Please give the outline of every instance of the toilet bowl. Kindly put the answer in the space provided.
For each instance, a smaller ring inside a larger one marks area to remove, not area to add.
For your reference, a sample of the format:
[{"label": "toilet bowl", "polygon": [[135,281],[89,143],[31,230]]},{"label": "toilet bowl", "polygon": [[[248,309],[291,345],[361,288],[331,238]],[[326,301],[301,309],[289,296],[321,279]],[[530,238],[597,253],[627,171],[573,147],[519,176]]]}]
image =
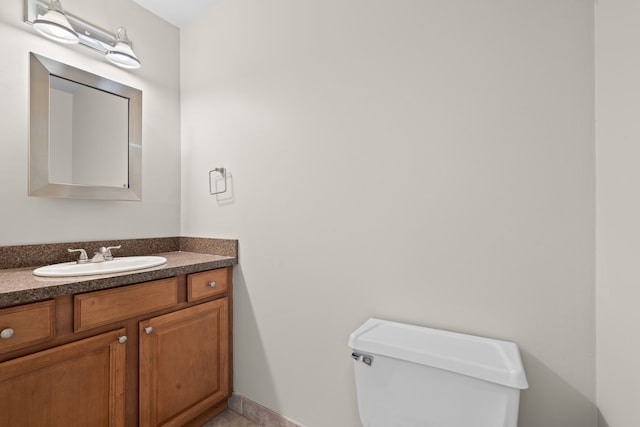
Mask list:
[{"label": "toilet bowl", "polygon": [[357,399],[360,418],[364,427],[517,427],[520,390],[529,388],[518,349],[514,343],[371,318],[350,335],[349,345],[353,350]]}]

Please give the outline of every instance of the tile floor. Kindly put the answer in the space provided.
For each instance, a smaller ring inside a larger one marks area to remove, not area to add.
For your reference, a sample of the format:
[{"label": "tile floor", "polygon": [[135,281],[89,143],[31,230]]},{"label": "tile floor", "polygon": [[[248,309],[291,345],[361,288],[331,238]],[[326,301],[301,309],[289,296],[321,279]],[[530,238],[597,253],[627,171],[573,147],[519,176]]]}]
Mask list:
[{"label": "tile floor", "polygon": [[230,409],[228,409],[223,412],[214,418],[203,425],[202,427],[260,427],[260,425],[246,418],[235,412]]}]

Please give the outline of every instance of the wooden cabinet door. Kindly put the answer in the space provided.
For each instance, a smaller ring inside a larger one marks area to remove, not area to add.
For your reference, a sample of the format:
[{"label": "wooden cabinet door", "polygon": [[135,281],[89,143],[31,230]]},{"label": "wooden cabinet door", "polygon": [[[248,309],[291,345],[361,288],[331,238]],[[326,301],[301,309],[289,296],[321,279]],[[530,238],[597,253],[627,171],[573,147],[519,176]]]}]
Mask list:
[{"label": "wooden cabinet door", "polygon": [[228,297],[215,300],[140,322],[139,355],[140,361],[139,368],[140,426],[181,426],[228,397],[230,393],[229,374],[229,333]]},{"label": "wooden cabinet door", "polygon": [[126,346],[119,343],[119,337],[124,336],[126,331],[121,329],[15,359],[0,363],[0,427],[32,427],[41,426],[72,427],[123,426],[125,413],[124,406],[125,370]]}]

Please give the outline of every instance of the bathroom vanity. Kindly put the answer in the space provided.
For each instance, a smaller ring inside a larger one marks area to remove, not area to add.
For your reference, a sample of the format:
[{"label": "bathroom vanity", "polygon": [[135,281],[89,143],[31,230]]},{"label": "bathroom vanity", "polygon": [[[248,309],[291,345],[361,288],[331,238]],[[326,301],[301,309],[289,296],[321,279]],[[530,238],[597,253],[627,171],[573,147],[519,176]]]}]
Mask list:
[{"label": "bathroom vanity", "polygon": [[[167,264],[139,272],[60,279],[30,277],[31,269],[0,270],[0,398],[2,402],[0,426],[35,425],[78,426],[94,425],[117,426],[173,426],[200,425],[226,408],[232,382],[231,356],[232,266],[238,260],[234,257],[176,252],[161,254],[167,258]],[[7,293],[6,286],[13,279],[25,289]],[[11,301],[22,300],[17,304],[7,304],[9,294]]]}]

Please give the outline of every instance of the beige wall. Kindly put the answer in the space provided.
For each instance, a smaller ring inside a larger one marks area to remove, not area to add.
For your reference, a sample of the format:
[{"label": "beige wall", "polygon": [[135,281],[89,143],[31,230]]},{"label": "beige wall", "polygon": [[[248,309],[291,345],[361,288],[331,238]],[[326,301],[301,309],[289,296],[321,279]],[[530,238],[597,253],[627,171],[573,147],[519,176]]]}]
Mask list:
[{"label": "beige wall", "polygon": [[[118,70],[87,49],[57,45],[34,34],[22,20],[22,1],[0,2],[0,93],[0,173],[2,209],[0,245],[178,235],[180,184],[182,178],[182,235],[241,238],[241,266],[236,270],[235,391],[310,426],[358,425],[347,335],[370,315],[516,341],[520,345],[531,388],[522,394],[520,427],[595,426],[594,208],[593,5],[585,0],[518,2],[504,0],[429,2],[336,1],[313,2],[236,0],[225,2],[182,32],[182,154],[180,148],[179,31],[127,0],[109,2],[64,0],[64,7],[107,29],[126,25],[144,65],[140,71]],[[634,250],[638,204],[634,202],[637,93],[638,4],[631,0],[599,0],[597,5],[598,169],[598,395],[602,427],[635,426],[640,420],[633,406],[638,399],[638,366],[633,357],[638,348]],[[29,50],[143,89],[143,202],[105,202],[27,198],[28,60]],[[219,203],[208,195],[207,171],[225,165],[233,175],[234,200]]]},{"label": "beige wall", "polygon": [[[0,189],[0,245],[146,237],[176,236],[179,232],[180,198],[180,169],[179,30],[128,0],[101,1],[95,0],[64,0],[63,5],[66,9],[101,27],[115,30],[121,25],[125,25],[144,66],[139,71],[126,71],[111,65],[99,54],[80,46],[71,47],[54,43],[35,33],[31,26],[23,22],[23,0],[0,1],[0,49],[2,56],[0,63]],[[29,57],[31,51],[143,90],[143,202],[125,202],[31,198],[27,196]]]},{"label": "beige wall", "polygon": [[[520,345],[531,388],[522,394],[520,427],[587,427],[596,425],[595,393],[594,38],[593,3],[582,0],[505,1],[350,1],[228,0],[181,32],[182,147],[182,235],[239,237],[241,264],[235,274],[235,391],[310,427],[359,426],[347,338],[369,315],[515,341]],[[207,171],[223,165],[233,174],[234,201],[218,202],[208,195]]]},{"label": "beige wall", "polygon": [[597,132],[597,334],[597,364],[598,404],[601,414],[600,427],[634,427],[640,425],[640,412],[637,407],[640,400],[640,365],[637,360],[640,349],[640,274],[637,248],[640,243],[640,200],[638,193],[640,170],[638,163],[640,156],[640,57],[639,53],[640,27],[640,2],[633,0],[599,0],[596,4]]}]

